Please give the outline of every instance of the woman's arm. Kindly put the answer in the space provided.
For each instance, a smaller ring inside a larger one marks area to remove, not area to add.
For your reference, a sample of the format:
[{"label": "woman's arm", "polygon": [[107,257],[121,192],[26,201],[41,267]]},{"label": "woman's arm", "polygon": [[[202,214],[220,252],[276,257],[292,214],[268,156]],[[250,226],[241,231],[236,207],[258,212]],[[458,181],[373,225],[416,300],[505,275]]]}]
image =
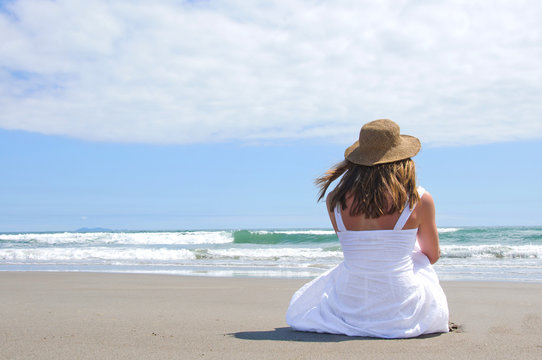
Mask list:
[{"label": "woman's arm", "polygon": [[417,207],[418,212],[417,216],[419,217],[420,221],[417,234],[418,240],[421,250],[428,258],[431,264],[433,264],[439,259],[440,255],[439,238],[435,218],[435,205],[432,196],[427,192],[425,192],[421,199]]}]

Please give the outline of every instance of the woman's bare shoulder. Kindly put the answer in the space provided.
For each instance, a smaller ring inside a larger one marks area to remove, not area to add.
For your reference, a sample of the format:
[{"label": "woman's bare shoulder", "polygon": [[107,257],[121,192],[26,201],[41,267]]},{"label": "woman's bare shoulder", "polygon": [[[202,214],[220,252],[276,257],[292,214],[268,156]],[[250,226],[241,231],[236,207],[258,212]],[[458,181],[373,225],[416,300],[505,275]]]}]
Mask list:
[{"label": "woman's bare shoulder", "polygon": [[433,197],[429,191],[424,191],[424,192],[420,200],[420,203],[418,204],[419,210],[424,211],[431,211],[431,209],[434,211],[435,206]]},{"label": "woman's bare shoulder", "polygon": [[333,189],[333,190],[329,192],[326,198],[326,204],[328,212],[332,212],[334,210],[332,209],[331,208],[331,200],[335,192],[335,189]]},{"label": "woman's bare shoulder", "polygon": [[422,228],[433,227],[435,220],[435,205],[434,200],[431,194],[427,191],[425,191],[419,202],[416,206],[411,217],[413,223]]}]

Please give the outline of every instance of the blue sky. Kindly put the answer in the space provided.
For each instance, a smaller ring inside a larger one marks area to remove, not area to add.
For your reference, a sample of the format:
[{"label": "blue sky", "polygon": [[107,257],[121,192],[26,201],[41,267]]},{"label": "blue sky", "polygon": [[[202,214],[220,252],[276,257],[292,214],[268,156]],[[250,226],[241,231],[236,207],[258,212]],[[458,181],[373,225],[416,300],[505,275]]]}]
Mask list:
[{"label": "blue sky", "polygon": [[398,121],[404,133],[420,137],[424,148],[416,158],[420,183],[433,192],[437,205],[439,226],[484,225],[542,225],[539,156],[542,152],[542,27],[537,16],[542,5],[534,0],[511,5],[507,2],[336,1],[331,3],[299,0],[266,2],[220,1],[45,1],[0,1],[0,231],[72,230],[81,227],[105,227],[117,229],[161,229],[329,227],[322,203],[317,205],[313,179],[342,158],[344,148],[353,142],[362,123],[384,117]]},{"label": "blue sky", "polygon": [[[291,141],[269,145],[246,145],[235,143],[184,145],[118,144],[85,141],[56,136],[1,130],[0,135],[0,167],[4,170],[0,182],[0,231],[40,231],[71,230],[83,227],[105,227],[115,229],[132,229],[165,230],[186,229],[328,227],[324,204],[316,202],[316,189],[312,183],[313,179],[342,157],[344,149],[351,141],[345,142],[344,146],[311,141]],[[542,151],[542,141],[525,141],[460,147],[424,147],[416,158],[419,182],[432,193],[437,204],[439,226],[491,225],[540,225],[542,197],[539,187],[542,173],[538,158]]]}]

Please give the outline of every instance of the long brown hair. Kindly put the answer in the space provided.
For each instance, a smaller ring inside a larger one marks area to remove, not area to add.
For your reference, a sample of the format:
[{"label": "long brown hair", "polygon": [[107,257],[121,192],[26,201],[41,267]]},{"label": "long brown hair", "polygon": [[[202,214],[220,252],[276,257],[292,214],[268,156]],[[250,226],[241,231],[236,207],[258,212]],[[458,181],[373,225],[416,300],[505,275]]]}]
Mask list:
[{"label": "long brown hair", "polygon": [[364,215],[368,218],[376,218],[385,215],[403,211],[407,200],[411,208],[420,200],[416,187],[415,165],[412,159],[408,158],[400,161],[370,166],[358,165],[346,160],[339,163],[315,180],[316,185],[320,187],[318,202],[323,198],[331,183],[342,176],[337,186],[331,194],[330,211],[340,204],[342,209],[347,208],[346,197],[353,196],[350,212],[350,216]]}]

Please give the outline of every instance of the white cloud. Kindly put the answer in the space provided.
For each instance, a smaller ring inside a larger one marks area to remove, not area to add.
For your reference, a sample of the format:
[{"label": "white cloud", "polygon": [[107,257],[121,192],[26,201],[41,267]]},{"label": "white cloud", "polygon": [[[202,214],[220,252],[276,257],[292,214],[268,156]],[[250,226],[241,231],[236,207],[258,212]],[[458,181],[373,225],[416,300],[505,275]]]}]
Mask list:
[{"label": "white cloud", "polygon": [[540,1],[338,1],[330,2],[293,0],[264,2],[240,1],[132,1],[21,0],[4,3],[0,18],[0,127],[104,141],[167,143],[186,143],[235,140],[252,141],[287,138],[351,139],[362,123],[384,116],[398,121],[405,133],[415,134],[432,145],[467,144],[542,138],[542,24],[537,17],[542,11]]}]

